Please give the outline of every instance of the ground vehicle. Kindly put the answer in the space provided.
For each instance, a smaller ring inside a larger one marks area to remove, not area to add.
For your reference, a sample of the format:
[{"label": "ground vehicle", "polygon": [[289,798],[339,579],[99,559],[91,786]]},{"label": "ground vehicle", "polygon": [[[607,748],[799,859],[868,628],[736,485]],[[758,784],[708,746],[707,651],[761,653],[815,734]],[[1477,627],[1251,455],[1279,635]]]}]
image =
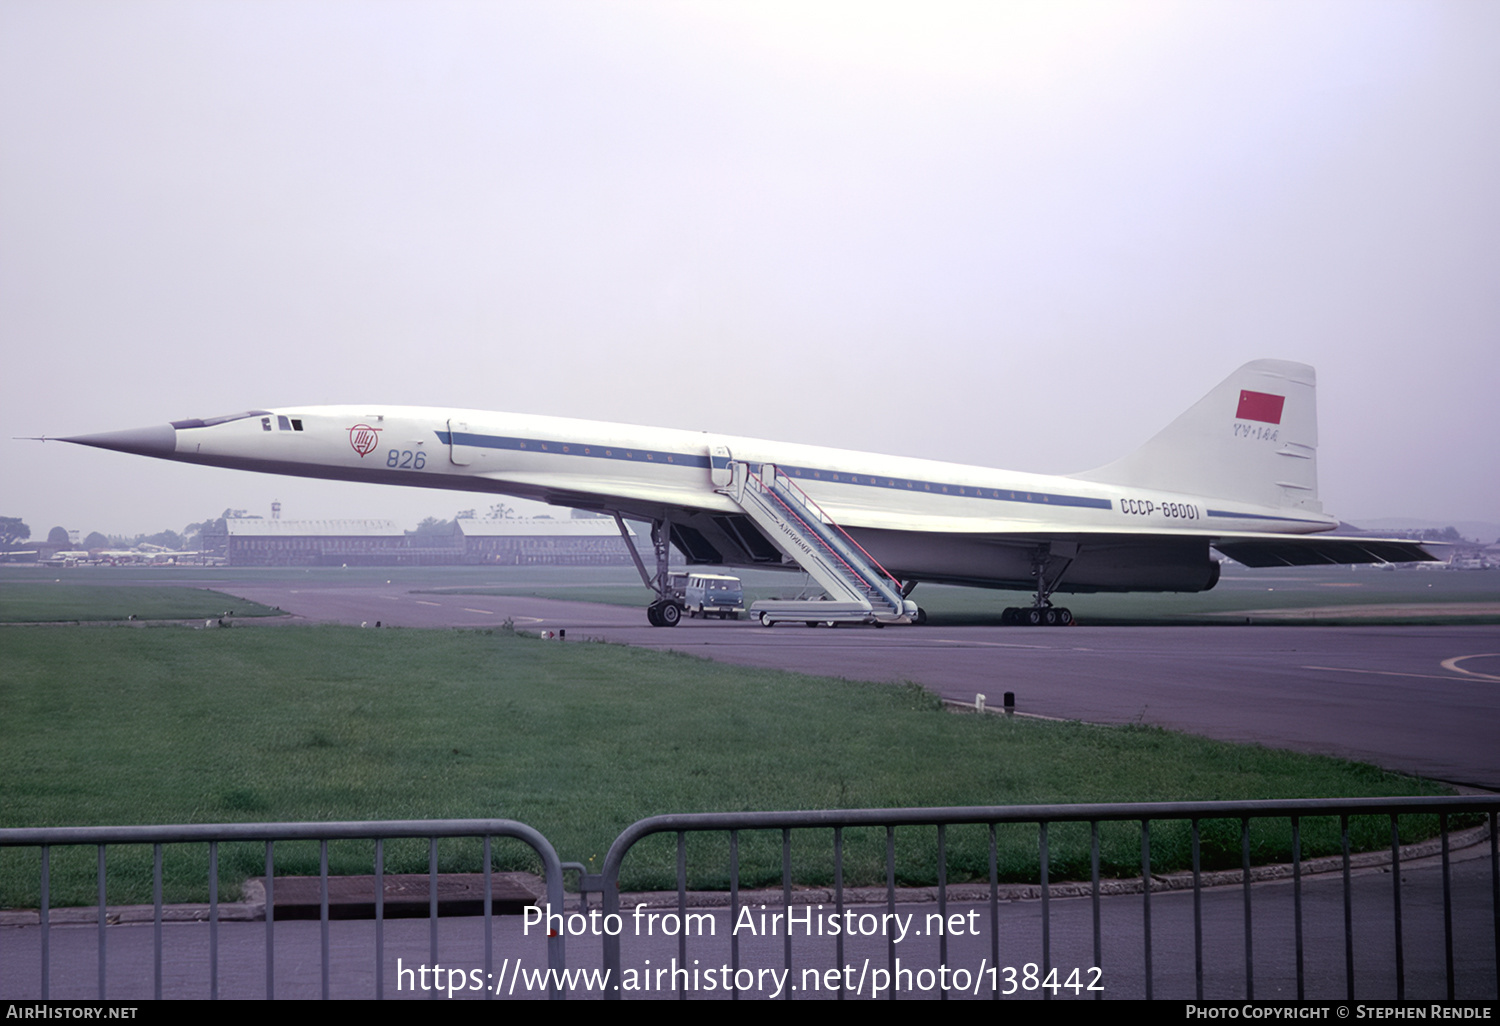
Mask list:
[{"label": "ground vehicle", "polygon": [[744,596],[740,579],[734,576],[702,573],[683,574],[687,579],[682,594],[682,600],[688,616],[729,618],[738,619],[744,611]]}]

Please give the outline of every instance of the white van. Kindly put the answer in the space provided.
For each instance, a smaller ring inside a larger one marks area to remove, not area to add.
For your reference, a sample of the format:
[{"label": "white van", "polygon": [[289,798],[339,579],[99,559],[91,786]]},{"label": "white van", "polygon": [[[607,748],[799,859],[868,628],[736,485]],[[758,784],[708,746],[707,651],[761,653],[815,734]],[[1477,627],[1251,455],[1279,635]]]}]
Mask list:
[{"label": "white van", "polygon": [[739,619],[744,610],[744,597],[740,579],[733,576],[710,574],[690,573],[682,597],[685,610],[689,617],[701,617],[716,616],[722,619],[726,618]]}]

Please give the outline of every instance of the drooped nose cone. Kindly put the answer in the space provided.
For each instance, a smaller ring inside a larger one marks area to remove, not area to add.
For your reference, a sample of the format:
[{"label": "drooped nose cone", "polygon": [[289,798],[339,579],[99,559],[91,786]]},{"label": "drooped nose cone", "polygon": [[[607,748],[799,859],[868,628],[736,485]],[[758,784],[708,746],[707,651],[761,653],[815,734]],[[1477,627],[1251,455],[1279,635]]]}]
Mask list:
[{"label": "drooped nose cone", "polygon": [[176,430],[170,424],[151,427],[68,437],[59,440],[84,445],[152,457],[170,457],[176,453]]}]

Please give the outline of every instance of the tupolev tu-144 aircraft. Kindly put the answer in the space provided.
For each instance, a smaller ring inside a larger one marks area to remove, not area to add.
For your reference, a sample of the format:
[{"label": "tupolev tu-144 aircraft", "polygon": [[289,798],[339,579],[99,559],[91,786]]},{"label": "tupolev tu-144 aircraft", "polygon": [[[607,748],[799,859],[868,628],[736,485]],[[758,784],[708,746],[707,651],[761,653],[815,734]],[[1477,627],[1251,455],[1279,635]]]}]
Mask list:
[{"label": "tupolev tu-144 aircraft", "polygon": [[908,596],[920,581],[1029,591],[1032,604],[1005,610],[1007,624],[1070,624],[1072,613],[1050,601],[1057,592],[1208,590],[1220,577],[1213,550],[1249,566],[1369,563],[1436,559],[1416,542],[1326,535],[1339,521],[1323,513],[1317,490],[1314,368],[1293,362],[1261,360],[1246,364],[1139,449],[1106,467],[1067,476],[1027,474],[936,461],[704,433],[550,417],[398,406],[312,406],[262,410],[146,428],[70,437],[63,441],[172,460],[287,475],[493,493],[609,513],[625,535],[624,518],[650,523],[656,566],[650,572],[627,537],[626,545],[654,599],[646,611],[653,626],[676,626],[685,609],[669,580],[668,557],[673,544],[690,564],[803,569],[828,593],[818,601],[762,601],[752,609],[768,627],[779,621],[893,623],[923,622],[926,616]]}]

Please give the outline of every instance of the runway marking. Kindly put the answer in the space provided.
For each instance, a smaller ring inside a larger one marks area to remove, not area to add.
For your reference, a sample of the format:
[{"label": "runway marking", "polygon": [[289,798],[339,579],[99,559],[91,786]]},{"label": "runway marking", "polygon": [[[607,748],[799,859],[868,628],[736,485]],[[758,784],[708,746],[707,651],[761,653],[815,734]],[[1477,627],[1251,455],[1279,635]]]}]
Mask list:
[{"label": "runway marking", "polygon": [[493,611],[478,609],[467,607],[460,607],[465,611],[487,615],[496,615]]},{"label": "runway marking", "polygon": [[1050,650],[1053,646],[1023,644],[1019,643],[1006,643],[990,642],[961,639],[931,639],[933,642],[947,644],[963,645],[981,647],[997,647],[1044,650]]},{"label": "runway marking", "polygon": [[1288,620],[1302,620],[1326,618],[1365,619],[1384,617],[1398,617],[1420,619],[1450,616],[1500,616],[1500,603],[1488,602],[1419,603],[1356,605],[1291,608],[1266,608],[1219,611],[1208,615],[1225,618],[1252,617]]},{"label": "runway marking", "polygon": [[1500,682],[1500,676],[1482,673],[1466,669],[1457,665],[1461,661],[1476,658],[1500,658],[1500,653],[1483,653],[1453,657],[1442,661],[1441,665],[1446,669],[1484,680]]},{"label": "runway marking", "polygon": [[414,600],[419,604],[431,606],[441,606],[440,603],[422,600]]},{"label": "runway marking", "polygon": [[1313,670],[1356,673],[1363,674],[1382,675],[1442,680],[1452,682],[1461,682],[1464,678],[1451,676],[1400,672],[1338,667],[1316,666],[1303,666],[1302,669]]}]

